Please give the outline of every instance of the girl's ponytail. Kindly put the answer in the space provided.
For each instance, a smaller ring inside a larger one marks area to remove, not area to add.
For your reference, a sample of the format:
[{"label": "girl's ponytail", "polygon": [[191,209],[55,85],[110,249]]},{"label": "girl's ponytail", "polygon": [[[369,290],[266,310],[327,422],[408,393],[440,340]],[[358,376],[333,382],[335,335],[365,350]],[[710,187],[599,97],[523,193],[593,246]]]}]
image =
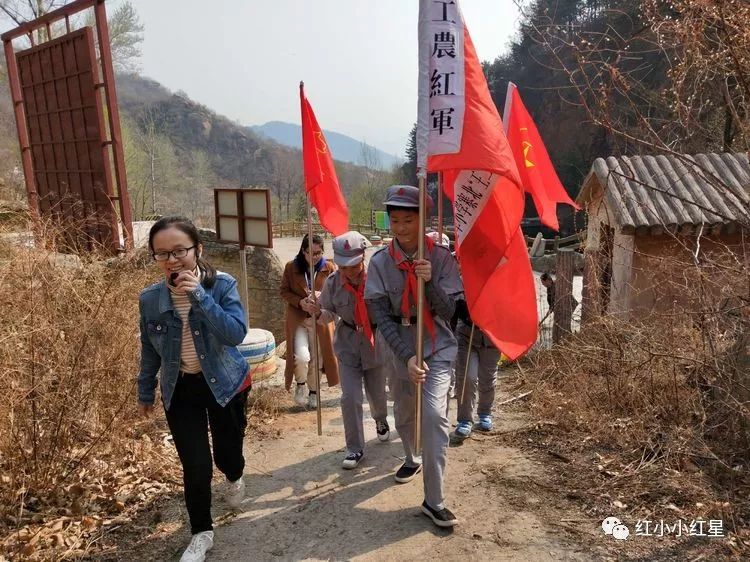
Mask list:
[{"label": "girl's ponytail", "polygon": [[202,274],[201,284],[205,287],[209,288],[213,286],[215,282],[217,273],[215,267],[203,258],[199,256],[197,259],[197,264]]}]

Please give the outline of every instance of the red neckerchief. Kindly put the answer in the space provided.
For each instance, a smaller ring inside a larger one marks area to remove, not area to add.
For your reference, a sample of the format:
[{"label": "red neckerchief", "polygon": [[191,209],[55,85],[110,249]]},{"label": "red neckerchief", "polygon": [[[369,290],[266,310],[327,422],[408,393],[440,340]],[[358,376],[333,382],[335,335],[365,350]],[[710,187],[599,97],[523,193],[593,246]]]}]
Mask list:
[{"label": "red neckerchief", "polygon": [[[417,300],[417,278],[414,271],[414,263],[404,259],[401,253],[395,246],[396,239],[394,238],[389,245],[389,253],[398,269],[406,272],[406,287],[402,294],[401,309],[401,315],[405,318],[410,318],[411,301],[416,304]],[[423,318],[424,324],[431,338],[434,350],[435,346],[436,337],[434,320],[432,316],[425,295],[425,300],[423,310]],[[433,240],[429,237],[425,236],[425,246],[428,252],[431,252],[434,246]]]},{"label": "red neckerchief", "polygon": [[347,279],[342,276],[342,284],[344,289],[352,294],[355,300],[354,315],[354,322],[357,327],[363,329],[364,335],[374,349],[374,337],[368,315],[368,313],[364,298],[364,294],[366,279],[366,273],[363,272],[359,285],[355,286],[351,285]]}]

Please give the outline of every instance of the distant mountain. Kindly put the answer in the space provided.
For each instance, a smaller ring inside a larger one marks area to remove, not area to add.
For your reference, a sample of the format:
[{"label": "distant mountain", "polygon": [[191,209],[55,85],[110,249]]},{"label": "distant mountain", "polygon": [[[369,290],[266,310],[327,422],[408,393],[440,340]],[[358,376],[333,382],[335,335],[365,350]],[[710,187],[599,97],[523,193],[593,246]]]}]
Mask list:
[{"label": "distant mountain", "polygon": [[[267,138],[286,146],[301,149],[301,127],[295,124],[278,121],[271,121],[261,125],[247,127],[258,136]],[[363,142],[343,134],[332,131],[324,130],[326,140],[335,159],[360,165],[364,165],[362,151]],[[378,166],[382,169],[388,169],[395,165],[403,164],[403,159],[368,145],[374,152]]]},{"label": "distant mountain", "polygon": [[[301,167],[301,156],[298,150],[267,135],[236,123],[201,104],[191,100],[185,92],[172,92],[155,80],[131,74],[117,74],[118,101],[124,117],[130,120],[136,128],[142,129],[152,124],[156,131],[170,140],[183,167],[190,166],[188,160],[194,156],[193,151],[202,151],[208,156],[214,173],[221,179],[229,181],[229,186],[235,185],[276,186],[287,179],[290,169]],[[349,172],[356,174],[365,171],[340,158],[332,144],[335,159],[343,164],[339,172],[347,178],[345,190],[358,182],[347,176]],[[300,127],[288,125],[296,130],[298,136]],[[337,134],[353,143],[358,142]]]},{"label": "distant mountain", "polygon": [[[302,162],[300,150],[284,144],[241,125],[190,99],[184,91],[172,92],[155,80],[131,74],[116,74],[116,81],[123,136],[129,193],[135,218],[147,216],[153,212],[187,214],[202,224],[214,224],[213,187],[264,187],[271,189],[274,203],[274,221],[295,220],[305,215]],[[0,199],[23,198],[23,189],[14,178],[20,165],[20,158],[11,101],[4,75],[0,71]],[[333,149],[336,160],[337,176],[346,198],[374,181],[380,186],[392,181],[386,172],[373,174],[367,169],[339,158],[340,149]],[[344,136],[329,132],[332,147],[335,138]],[[357,146],[355,156],[361,150],[358,141],[347,139]],[[300,128],[290,125],[298,134]]]}]

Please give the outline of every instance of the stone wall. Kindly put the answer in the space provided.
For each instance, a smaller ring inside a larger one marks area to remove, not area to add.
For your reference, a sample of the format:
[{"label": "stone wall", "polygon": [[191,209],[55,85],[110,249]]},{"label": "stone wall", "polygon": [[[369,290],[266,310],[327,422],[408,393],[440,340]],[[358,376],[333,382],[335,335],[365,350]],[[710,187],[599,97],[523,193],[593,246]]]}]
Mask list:
[{"label": "stone wall", "polygon": [[[245,304],[249,312],[249,328],[261,328],[273,332],[277,345],[285,340],[284,329],[285,302],[280,297],[279,292],[283,271],[283,265],[271,248],[246,247],[247,263],[247,274],[249,305]],[[204,241],[204,253],[207,260],[219,270],[229,273],[238,280],[238,288],[241,299],[245,301],[244,288],[241,278],[240,252],[237,245],[217,243],[215,231],[201,228],[200,233]]]}]

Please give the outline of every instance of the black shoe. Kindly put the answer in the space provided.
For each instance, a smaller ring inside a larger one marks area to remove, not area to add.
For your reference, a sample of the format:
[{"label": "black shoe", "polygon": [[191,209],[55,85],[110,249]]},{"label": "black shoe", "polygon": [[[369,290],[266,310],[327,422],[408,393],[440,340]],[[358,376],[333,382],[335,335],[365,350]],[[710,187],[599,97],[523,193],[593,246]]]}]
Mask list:
[{"label": "black shoe", "polygon": [[421,464],[414,467],[408,466],[404,463],[398,470],[395,475],[395,480],[399,483],[406,483],[410,481],[423,469]]},{"label": "black shoe", "polygon": [[443,528],[452,527],[458,524],[458,520],[450,510],[444,507],[444,508],[438,511],[430,507],[425,501],[422,505],[422,512],[432,520],[435,525]]},{"label": "black shoe", "polygon": [[342,468],[347,469],[352,469],[357,467],[363,457],[363,452],[362,451],[355,453],[348,453],[344,460],[342,462]]},{"label": "black shoe", "polygon": [[384,442],[388,441],[390,436],[390,429],[387,420],[380,420],[376,422],[376,430],[379,441]]}]

